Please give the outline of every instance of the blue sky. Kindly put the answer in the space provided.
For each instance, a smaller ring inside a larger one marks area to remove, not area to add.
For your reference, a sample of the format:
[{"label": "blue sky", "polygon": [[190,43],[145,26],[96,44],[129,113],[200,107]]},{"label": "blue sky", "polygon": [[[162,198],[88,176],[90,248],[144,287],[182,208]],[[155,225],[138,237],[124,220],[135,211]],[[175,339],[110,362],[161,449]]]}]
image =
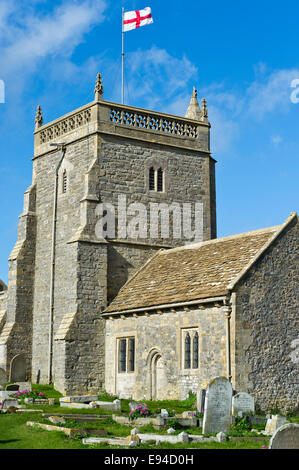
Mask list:
[{"label": "blue sky", "polygon": [[218,161],[216,169],[218,237],[279,224],[283,222],[292,211],[298,211],[299,135],[298,129],[299,103],[292,102],[290,94],[297,91],[290,86],[293,80],[299,79],[299,57],[298,53],[299,33],[299,0],[289,0],[284,4],[275,0],[243,2],[235,0],[225,2],[218,0],[212,2],[171,0],[136,1],[132,0],[59,0],[10,0],[0,3],[0,78],[5,84],[5,103],[0,103],[0,188],[2,220],[0,234],[0,278],[7,282],[7,259],[16,241],[18,217],[23,209],[23,193],[31,183],[34,121],[36,107],[39,103],[43,109],[44,121],[48,122],[93,100],[93,90],[97,71],[102,73],[105,100],[121,102],[121,7],[128,11],[151,6],[154,24],[125,33],[126,64],[125,103],[184,116],[194,85],[198,90],[199,98],[206,97],[211,125],[211,145],[213,157]]}]

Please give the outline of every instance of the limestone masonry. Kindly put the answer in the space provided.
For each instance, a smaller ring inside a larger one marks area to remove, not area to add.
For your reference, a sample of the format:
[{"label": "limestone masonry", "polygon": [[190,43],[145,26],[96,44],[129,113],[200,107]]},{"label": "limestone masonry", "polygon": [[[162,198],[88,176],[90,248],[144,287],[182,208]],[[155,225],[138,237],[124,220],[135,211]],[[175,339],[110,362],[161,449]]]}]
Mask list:
[{"label": "limestone masonry", "polygon": [[[97,393],[105,389],[122,397],[145,398],[185,398],[190,390],[206,387],[214,376],[225,376],[231,380],[234,390],[251,393],[260,406],[269,407],[277,402],[283,409],[298,405],[298,364],[292,360],[291,345],[298,337],[298,217],[294,212],[283,225],[255,232],[254,236],[227,237],[226,245],[217,239],[216,224],[215,161],[210,154],[210,126],[205,98],[199,105],[195,88],[185,118],[104,101],[101,77],[98,73],[94,101],[52,122],[44,124],[41,107],[38,106],[35,123],[32,185],[24,193],[24,209],[19,218],[17,241],[9,257],[8,287],[0,281],[0,371],[9,379],[53,384],[63,394]],[[189,205],[203,208],[196,216],[192,210],[189,214],[190,226],[199,225],[200,235],[193,251],[184,231],[174,238],[172,230],[178,218],[173,208],[185,208]],[[124,228],[120,200],[130,207],[128,226],[134,224],[133,211],[147,210],[138,238]],[[159,207],[159,216],[169,207],[170,234],[165,237],[161,226],[157,237],[152,229],[151,207]],[[115,235],[104,234],[113,217],[115,226]]]}]

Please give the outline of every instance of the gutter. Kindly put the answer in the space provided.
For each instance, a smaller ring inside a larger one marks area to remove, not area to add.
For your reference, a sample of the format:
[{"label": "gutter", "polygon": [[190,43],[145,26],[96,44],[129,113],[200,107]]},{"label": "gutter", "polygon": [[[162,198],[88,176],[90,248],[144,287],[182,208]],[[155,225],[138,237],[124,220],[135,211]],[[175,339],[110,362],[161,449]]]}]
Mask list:
[{"label": "gutter", "polygon": [[148,307],[144,307],[127,310],[118,311],[103,313],[102,316],[104,317],[121,315],[133,313],[139,313],[151,311],[155,310],[168,309],[178,307],[183,307],[191,305],[202,304],[221,301],[225,302],[225,301],[227,297],[223,296],[219,296],[217,297],[207,298],[200,300],[200,299],[192,301],[170,304],[165,304]]},{"label": "gutter", "polygon": [[65,144],[51,144],[49,145],[60,147],[61,149],[61,157],[55,171],[54,195],[53,206],[52,232],[51,251],[51,262],[50,285],[50,295],[49,318],[49,333],[48,356],[48,383],[51,384],[52,382],[52,375],[53,353],[53,334],[54,302],[54,292],[55,270],[55,250],[56,238],[57,208],[58,186],[58,176],[61,165],[65,155],[66,149]]}]

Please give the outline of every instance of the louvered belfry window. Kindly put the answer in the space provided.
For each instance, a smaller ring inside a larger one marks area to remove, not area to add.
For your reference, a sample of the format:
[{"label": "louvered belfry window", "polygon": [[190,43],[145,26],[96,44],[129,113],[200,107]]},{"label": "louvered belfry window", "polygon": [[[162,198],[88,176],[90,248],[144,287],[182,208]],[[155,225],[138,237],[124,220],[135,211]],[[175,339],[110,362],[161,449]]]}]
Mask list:
[{"label": "louvered belfry window", "polygon": [[155,171],[153,167],[152,166],[149,170],[149,190],[155,191],[153,190],[155,190]]},{"label": "louvered belfry window", "polygon": [[162,168],[159,168],[157,171],[157,191],[159,192],[163,192],[163,172]]},{"label": "louvered belfry window", "polygon": [[62,189],[63,193],[66,193],[67,191],[67,173],[65,169],[63,172],[62,185]]},{"label": "louvered belfry window", "polygon": [[148,186],[150,191],[163,192],[164,192],[164,172],[163,168],[159,167],[161,168],[155,169],[154,167],[150,167],[148,171],[149,171],[148,176]]}]

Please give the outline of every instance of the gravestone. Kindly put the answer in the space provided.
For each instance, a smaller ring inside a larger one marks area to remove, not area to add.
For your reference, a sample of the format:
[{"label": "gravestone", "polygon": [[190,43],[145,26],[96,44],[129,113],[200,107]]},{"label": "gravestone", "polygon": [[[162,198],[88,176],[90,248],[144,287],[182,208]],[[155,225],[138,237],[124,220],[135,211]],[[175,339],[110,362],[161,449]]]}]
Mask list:
[{"label": "gravestone", "polygon": [[278,428],[273,435],[270,441],[269,445],[269,449],[299,449],[299,424],[293,423],[288,423]]},{"label": "gravestone", "polygon": [[243,392],[238,393],[232,397],[232,412],[233,416],[238,416],[240,411],[241,412],[245,414],[250,413],[254,413],[255,410],[254,397],[253,397],[247,393]]},{"label": "gravestone", "polygon": [[18,407],[19,405],[18,400],[13,398],[5,398],[2,403],[1,409],[3,410],[7,409],[11,407]]},{"label": "gravestone", "polygon": [[197,409],[199,412],[203,412],[204,408],[206,392],[206,389],[198,389],[197,394]]},{"label": "gravestone", "polygon": [[26,359],[24,354],[19,354],[12,359],[10,367],[10,373],[9,382],[25,382],[27,378],[26,375]]},{"label": "gravestone", "polygon": [[2,368],[0,368],[0,385],[4,385],[7,381],[7,378],[5,370]]},{"label": "gravestone", "polygon": [[203,434],[225,432],[225,433],[229,431],[231,423],[231,417],[232,395],[233,391],[231,383],[224,377],[215,377],[209,384],[207,388],[205,402],[203,425]]}]

